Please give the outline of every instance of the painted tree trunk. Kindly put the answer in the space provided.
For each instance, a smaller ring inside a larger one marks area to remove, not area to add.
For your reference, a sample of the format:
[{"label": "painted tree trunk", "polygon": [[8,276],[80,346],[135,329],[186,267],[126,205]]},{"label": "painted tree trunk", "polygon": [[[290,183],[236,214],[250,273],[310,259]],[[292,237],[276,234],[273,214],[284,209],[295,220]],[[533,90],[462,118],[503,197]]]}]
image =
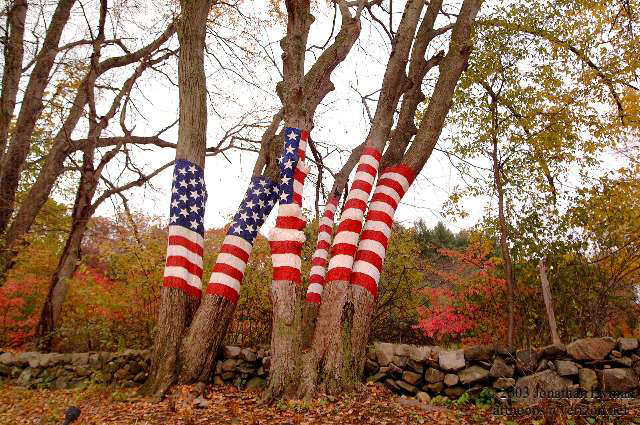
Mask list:
[{"label": "painted tree trunk", "polygon": [[[182,339],[200,301],[202,266],[204,200],[206,196],[203,174],[206,144],[207,111],[206,94],[206,79],[204,69],[204,52],[207,20],[211,0],[181,0],[181,14],[177,24],[180,53],[178,66],[179,78],[179,127],[173,190],[172,188],[170,238],[156,334],[152,355],[151,373],[142,391],[161,397],[177,378],[179,352]],[[198,197],[193,196],[192,191],[200,192]],[[185,260],[174,260],[173,257],[183,257]],[[194,211],[198,206],[203,209]]]},{"label": "painted tree trunk", "polygon": [[215,263],[204,298],[182,343],[181,358],[180,382],[187,383],[198,381],[208,381],[212,374],[217,356],[240,295],[240,290],[246,266],[258,233],[277,201],[278,197],[278,188],[274,182],[264,176],[253,176],[242,202],[229,227]]}]

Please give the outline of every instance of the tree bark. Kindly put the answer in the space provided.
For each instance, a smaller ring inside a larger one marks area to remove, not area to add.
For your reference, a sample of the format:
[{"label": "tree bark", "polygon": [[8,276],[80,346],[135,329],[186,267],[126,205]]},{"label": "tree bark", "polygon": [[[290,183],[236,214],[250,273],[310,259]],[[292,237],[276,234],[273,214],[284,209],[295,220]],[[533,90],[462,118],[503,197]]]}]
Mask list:
[{"label": "tree bark", "polygon": [[31,145],[31,137],[35,128],[36,121],[43,109],[43,96],[55,58],[58,52],[58,46],[62,32],[67,22],[75,0],[60,0],[53,15],[44,40],[23,97],[15,129],[12,134],[11,141],[0,168],[0,234],[4,234],[13,212],[17,187],[18,187],[20,173],[23,167]]},{"label": "tree bark", "polygon": [[5,44],[4,65],[2,83],[2,93],[0,97],[0,164],[2,164],[3,157],[5,152],[9,131],[10,124],[13,117],[22,69],[22,65],[24,53],[24,44],[23,46],[25,27],[25,22],[28,4],[25,0],[14,0],[9,10],[7,17],[8,24],[7,27],[8,35],[5,39]]},{"label": "tree bark", "polygon": [[[181,14],[177,22],[177,30],[180,47],[180,52],[178,68],[179,74],[179,127],[176,159],[184,159],[204,169],[207,117],[206,88],[206,78],[204,70],[204,54],[207,19],[212,0],[181,0]],[[156,334],[152,355],[151,373],[142,391],[157,397],[163,396],[169,386],[175,382],[179,369],[178,363],[180,346],[182,340],[200,301],[200,297],[195,297],[177,288],[164,286],[161,291],[161,301]]]},{"label": "tree bark", "polygon": [[553,344],[561,344],[561,341],[557,331],[556,323],[550,285],[547,276],[546,272],[546,268],[543,257],[539,261],[539,269],[543,293],[543,297],[544,301],[549,324],[551,337]]}]

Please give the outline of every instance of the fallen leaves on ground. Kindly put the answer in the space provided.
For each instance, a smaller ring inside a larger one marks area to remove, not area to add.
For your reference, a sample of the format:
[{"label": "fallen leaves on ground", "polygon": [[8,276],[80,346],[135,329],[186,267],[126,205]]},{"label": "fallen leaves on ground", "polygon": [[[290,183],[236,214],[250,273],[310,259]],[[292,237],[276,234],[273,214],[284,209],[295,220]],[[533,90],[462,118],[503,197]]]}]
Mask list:
[{"label": "fallen leaves on ground", "polygon": [[[348,424],[461,424],[518,424],[545,423],[522,417],[517,422],[504,417],[492,416],[491,409],[482,409],[472,406],[461,406],[449,407],[428,405],[395,396],[385,389],[376,385],[363,386],[360,392],[347,394],[337,397],[325,397],[308,404],[298,401],[281,400],[268,407],[261,402],[260,393],[237,389],[230,386],[208,386],[200,396],[192,386],[177,386],[161,403],[153,403],[150,398],[136,396],[136,389],[117,389],[94,385],[83,389],[61,390],[28,389],[15,386],[5,385],[0,387],[0,424],[61,424],[68,406],[78,406],[81,410],[80,419],[73,424],[218,424],[222,425],[243,424],[259,425]],[[588,423],[585,418],[575,424]],[[555,422],[565,424],[566,420]]]}]

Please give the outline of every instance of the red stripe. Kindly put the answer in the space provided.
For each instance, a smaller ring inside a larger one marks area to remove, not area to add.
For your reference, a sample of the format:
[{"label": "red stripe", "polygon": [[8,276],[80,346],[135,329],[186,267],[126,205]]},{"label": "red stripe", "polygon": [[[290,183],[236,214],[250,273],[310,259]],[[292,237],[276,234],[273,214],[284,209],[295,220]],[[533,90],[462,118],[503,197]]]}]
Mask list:
[{"label": "red stripe", "polygon": [[317,303],[319,304],[321,302],[321,298],[320,294],[314,293],[307,293],[306,298],[306,302]]},{"label": "red stripe", "polygon": [[289,254],[287,253],[299,254],[303,244],[302,242],[294,241],[271,241],[269,243],[271,250],[271,254]]},{"label": "red stripe", "polygon": [[380,211],[370,210],[367,215],[367,221],[375,221],[384,222],[387,226],[391,228],[393,224],[393,219],[386,213],[382,211]]},{"label": "red stripe", "polygon": [[402,164],[400,165],[388,167],[382,170],[380,174],[383,174],[387,172],[392,172],[400,174],[404,176],[408,181],[410,185],[414,181],[415,175],[412,169],[406,165]]},{"label": "red stripe", "polygon": [[360,241],[361,240],[374,240],[380,243],[384,246],[385,250],[387,247],[388,239],[383,232],[378,231],[374,230],[364,230],[361,235]]},{"label": "red stripe", "polygon": [[202,268],[195,264],[189,261],[185,257],[179,256],[169,256],[166,260],[166,267],[174,266],[181,267],[191,274],[195,275],[201,278],[203,272]]},{"label": "red stripe", "polygon": [[373,147],[365,147],[363,150],[362,155],[368,155],[372,156],[378,160],[378,162],[381,158],[381,154],[379,150]]},{"label": "red stripe", "polygon": [[291,281],[297,284],[301,284],[300,270],[293,267],[283,266],[281,267],[277,267],[273,268],[273,272],[272,276],[273,280]]},{"label": "red stripe", "polygon": [[367,194],[371,192],[372,186],[372,185],[363,180],[358,180],[354,181],[351,187],[351,190],[358,189],[359,189],[367,193]]},{"label": "red stripe", "polygon": [[232,255],[240,259],[246,263],[248,261],[249,257],[249,253],[248,253],[241,248],[237,246],[230,244],[223,244],[221,248],[220,249],[220,253],[227,253]]},{"label": "red stripe", "polygon": [[327,264],[327,260],[321,257],[314,257],[312,260],[312,266],[321,266],[325,267]]},{"label": "red stripe", "polygon": [[377,297],[377,286],[376,281],[372,277],[362,273],[358,272],[354,272],[352,275],[351,282],[353,285],[357,285],[362,287],[369,291],[375,300]]},{"label": "red stripe", "polygon": [[325,209],[325,211],[323,215],[323,217],[328,219],[331,221],[333,221],[334,217],[334,211],[327,209]]},{"label": "red stripe", "polygon": [[216,296],[214,295],[220,296],[226,299],[232,303],[236,304],[239,297],[239,294],[232,288],[226,285],[218,283],[214,283],[207,286],[206,294]]},{"label": "red stripe", "polygon": [[325,250],[329,250],[330,248],[330,244],[329,242],[325,240],[322,240],[317,243],[317,245],[316,250],[321,249]]},{"label": "red stripe", "polygon": [[338,243],[340,244],[335,244],[332,248],[331,253],[332,257],[334,255],[347,255],[354,256],[356,252],[357,248],[356,245],[349,244],[345,243]]},{"label": "red stripe", "polygon": [[200,245],[182,236],[173,235],[169,236],[168,245],[178,245],[183,247],[194,253],[195,253],[201,256],[203,255],[203,247]]},{"label": "red stripe", "polygon": [[301,206],[302,201],[302,197],[300,193],[294,192],[293,197],[293,202]]},{"label": "red stripe", "polygon": [[300,183],[303,184],[307,174],[300,169],[301,168],[296,168],[294,172],[294,179]]},{"label": "red stripe", "polygon": [[298,153],[299,159],[300,161],[304,161],[305,157],[305,151],[304,151],[300,149],[298,149]]},{"label": "red stripe", "polygon": [[384,202],[388,204],[393,207],[394,211],[397,207],[397,204],[395,200],[391,197],[390,196],[380,192],[374,194],[371,200],[371,202]]},{"label": "red stripe", "polygon": [[342,211],[352,208],[360,209],[361,211],[365,211],[367,207],[367,203],[365,201],[358,199],[353,199],[353,198],[348,200],[345,204]]},{"label": "red stripe", "polygon": [[344,231],[348,231],[358,233],[362,230],[362,223],[360,220],[350,219],[345,219],[339,224],[337,233],[339,233]]},{"label": "red stripe", "polygon": [[215,273],[219,272],[227,275],[241,282],[243,278],[243,273],[235,268],[227,264],[221,263],[215,263],[214,267],[212,272]]},{"label": "red stripe", "polygon": [[372,251],[366,250],[359,250],[356,255],[355,261],[361,260],[366,262],[376,267],[380,271],[382,270],[382,266],[383,260],[379,255]]},{"label": "red stripe", "polygon": [[355,172],[361,172],[361,171],[369,174],[375,177],[377,173],[377,172],[376,168],[368,164],[362,163],[360,163],[357,168]]},{"label": "red stripe", "polygon": [[404,194],[404,189],[401,184],[394,180],[387,178],[382,178],[384,179],[380,179],[377,183],[377,186],[384,186],[389,187],[396,191],[400,196],[401,198]]},{"label": "red stripe", "polygon": [[309,279],[309,283],[317,283],[321,285],[324,285],[324,280],[325,280],[323,276],[316,274],[312,274],[314,275],[310,275]]},{"label": "red stripe", "polygon": [[334,281],[350,281],[351,269],[349,268],[341,267],[337,267],[328,271],[325,281],[328,283]]},{"label": "red stripe", "polygon": [[319,233],[324,233],[331,234],[333,231],[332,227],[328,225],[324,224],[319,227]]},{"label": "red stripe", "polygon": [[[276,228],[289,229],[300,230],[304,228],[306,223],[304,219],[301,219],[297,217],[291,216],[278,216],[276,219]],[[295,200],[295,194],[294,197]]]},{"label": "red stripe", "polygon": [[170,277],[164,277],[163,284],[164,287],[170,287],[181,290],[181,291],[190,296],[200,298],[201,296],[201,290],[188,284],[186,280],[176,277],[168,276]]}]

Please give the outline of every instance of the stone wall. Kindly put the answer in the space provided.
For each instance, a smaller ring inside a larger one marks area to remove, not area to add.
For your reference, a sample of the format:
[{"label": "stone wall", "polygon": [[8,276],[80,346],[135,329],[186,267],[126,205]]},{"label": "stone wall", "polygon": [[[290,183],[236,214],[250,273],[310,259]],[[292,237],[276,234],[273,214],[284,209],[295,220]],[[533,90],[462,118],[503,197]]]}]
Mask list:
[{"label": "stone wall", "polygon": [[[369,348],[365,368],[365,376],[368,381],[381,383],[398,394],[417,395],[422,399],[439,395],[456,398],[466,392],[473,398],[485,388],[490,388],[496,392],[524,397],[544,396],[560,391],[569,391],[573,394],[603,390],[609,392],[624,392],[623,397],[632,396],[639,389],[640,355],[637,339],[585,338],[566,345],[552,345],[537,349],[520,350],[512,352],[503,348],[488,346],[474,346],[456,350],[446,350],[440,347],[421,347],[399,344],[377,343]],[[28,387],[68,388],[85,385],[92,382],[122,386],[138,385],[146,380],[149,363],[149,351],[127,350],[121,353],[80,353],[74,354],[0,353],[0,379],[9,380]],[[254,349],[225,346],[217,364],[213,383],[260,389],[264,386],[270,365],[269,351],[265,348]]]}]

